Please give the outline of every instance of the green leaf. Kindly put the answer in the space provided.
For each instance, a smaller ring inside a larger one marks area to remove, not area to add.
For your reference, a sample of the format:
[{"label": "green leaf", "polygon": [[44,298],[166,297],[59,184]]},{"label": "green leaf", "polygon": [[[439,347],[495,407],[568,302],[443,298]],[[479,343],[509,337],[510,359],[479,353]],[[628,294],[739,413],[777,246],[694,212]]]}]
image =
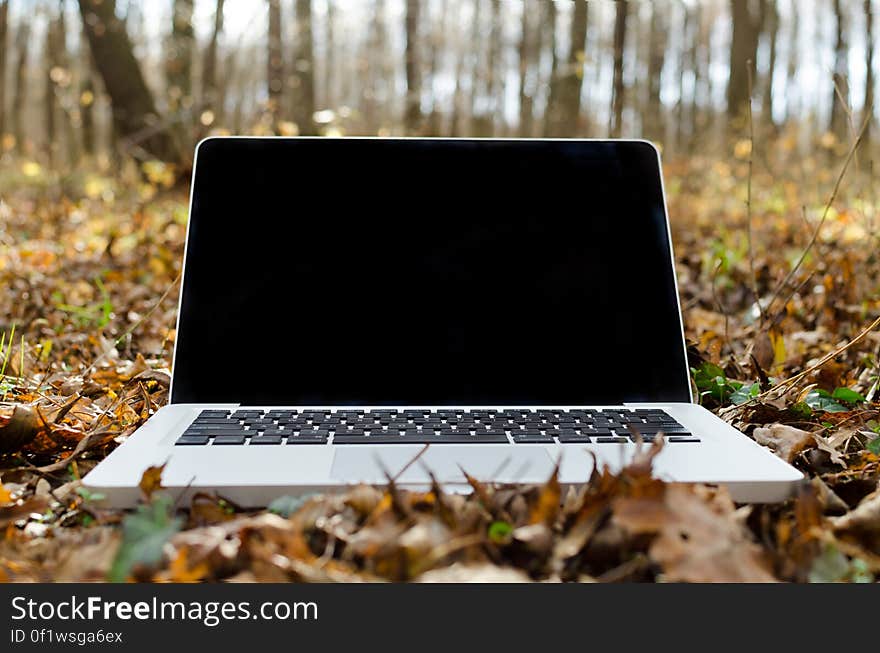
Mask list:
[{"label": "green leaf", "polygon": [[122,526],[123,539],[107,577],[112,582],[124,582],[136,566],[154,567],[160,563],[163,557],[163,547],[170,537],[180,530],[182,519],[172,516],[172,503],[171,498],[157,493],[150,504],[138,506],[135,512],[124,519]]},{"label": "green leaf", "polygon": [[870,452],[875,455],[880,455],[880,436],[878,436],[869,441],[866,445],[866,449]]},{"label": "green leaf", "polygon": [[504,521],[495,521],[489,526],[488,533],[489,539],[496,544],[505,544],[509,542],[511,535],[513,531],[513,527],[508,523]]},{"label": "green leaf", "polygon": [[865,402],[866,400],[864,396],[857,392],[848,388],[843,387],[839,387],[834,390],[832,396],[833,398],[850,404],[856,404]]},{"label": "green leaf", "polygon": [[279,497],[273,500],[267,508],[268,511],[279,515],[285,518],[288,518],[297,512],[314,493],[306,493],[306,494],[294,496],[287,495]]},{"label": "green leaf", "polygon": [[806,397],[805,402],[809,407],[815,410],[834,413],[837,412],[846,412],[848,409],[833,399],[831,395],[826,391],[822,390],[813,390]]},{"label": "green leaf", "polygon": [[747,402],[757,396],[760,392],[760,383],[754,383],[748,387],[744,384],[733,392],[731,396],[731,400],[734,404],[739,405]]},{"label": "green leaf", "polygon": [[803,418],[808,418],[812,416],[813,410],[807,403],[803,402],[798,402],[794,404],[788,409],[794,414]]},{"label": "green leaf", "polygon": [[81,486],[76,489],[76,493],[82,498],[84,502],[98,502],[103,500],[107,497],[104,494],[96,492],[92,492],[84,486]]}]

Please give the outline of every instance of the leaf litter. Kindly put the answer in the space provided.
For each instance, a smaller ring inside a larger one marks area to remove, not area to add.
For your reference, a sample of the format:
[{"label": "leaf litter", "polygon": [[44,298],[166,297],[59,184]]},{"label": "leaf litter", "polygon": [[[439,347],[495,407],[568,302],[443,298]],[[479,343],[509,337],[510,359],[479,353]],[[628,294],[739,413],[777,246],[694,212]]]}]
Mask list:
[{"label": "leaf litter", "polygon": [[[140,483],[144,498],[136,511],[110,511],[80,483],[83,476],[167,402],[186,205],[182,191],[144,188],[141,176],[120,172],[120,188],[111,199],[89,197],[72,182],[50,177],[0,194],[0,340],[0,581],[93,580],[175,582],[223,581],[380,582],[621,582],[625,581],[750,582],[867,582],[880,578],[880,337],[880,264],[872,179],[853,175],[828,212],[821,195],[757,166],[750,216],[736,193],[747,175],[744,162],[693,157],[666,163],[667,184],[694,394],[699,402],[804,472],[806,479],[796,498],[776,505],[736,505],[723,488],[669,483],[652,476],[652,461],[662,443],[643,447],[639,456],[617,474],[598,468],[583,486],[562,489],[556,473],[541,485],[494,485],[469,476],[470,494],[447,494],[436,483],[426,492],[405,491],[391,479],[383,486],[356,486],[336,495],[279,496],[265,511],[245,510],[220,496],[198,492],[187,506],[175,506],[161,487],[162,468],[149,469]],[[267,332],[263,355],[271,356],[280,335]],[[756,251],[746,250],[744,232],[750,218]],[[235,342],[229,345],[230,374],[237,373]],[[804,166],[824,166],[821,153]],[[808,231],[824,220],[812,243]]]}]

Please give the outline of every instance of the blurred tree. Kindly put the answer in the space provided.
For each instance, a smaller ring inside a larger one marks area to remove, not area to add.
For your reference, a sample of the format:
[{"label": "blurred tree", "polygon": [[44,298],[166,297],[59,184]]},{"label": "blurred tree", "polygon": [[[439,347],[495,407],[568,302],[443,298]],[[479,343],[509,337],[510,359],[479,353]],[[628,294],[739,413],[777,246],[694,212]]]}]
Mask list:
[{"label": "blurred tree", "polygon": [[565,66],[561,69],[551,83],[557,85],[556,93],[551,90],[552,103],[547,106],[547,135],[553,137],[571,137],[579,134],[580,99],[582,87],[588,20],[588,2],[574,2],[570,28],[569,51]]},{"label": "blurred tree", "polygon": [[548,93],[543,118],[543,134],[548,136],[552,129],[550,122],[554,114],[552,107],[557,106],[558,102],[559,85],[556,81],[559,73],[559,62],[557,46],[557,8],[555,2],[547,2],[545,6],[545,11],[543,15],[542,29],[547,36],[547,42],[550,53],[550,65],[548,83]]},{"label": "blurred tree", "polygon": [[[454,73],[455,85],[452,102],[452,109],[450,119],[450,136],[457,137],[462,134],[464,95],[465,66],[468,59],[468,50],[465,39],[459,34],[455,42],[455,68]],[[474,16],[472,20],[472,30],[476,31],[478,0],[474,0],[473,5]],[[455,13],[460,16],[463,0],[460,0]]]},{"label": "blurred tree", "polygon": [[292,75],[292,116],[298,127],[301,135],[317,135],[314,119],[315,107],[314,61],[313,45],[311,0],[296,0],[295,7],[294,69]]},{"label": "blurred tree", "polygon": [[365,75],[361,85],[361,101],[364,121],[367,126],[381,126],[381,121],[378,115],[379,104],[378,97],[378,82],[381,77],[380,71],[381,65],[379,53],[384,51],[384,0],[373,0],[371,16],[363,51],[361,55]]},{"label": "blurred tree", "polygon": [[525,137],[531,133],[532,126],[534,95],[528,86],[530,73],[532,69],[532,53],[535,48],[535,39],[530,24],[531,8],[528,2],[523,2],[520,31],[520,38],[518,47],[519,65],[519,135]]},{"label": "blurred tree", "polygon": [[831,101],[831,113],[829,130],[842,139],[846,139],[847,123],[847,114],[850,110],[849,86],[847,73],[848,65],[848,46],[843,7],[840,0],[833,0],[833,9],[836,26],[834,48],[834,65],[832,77],[833,86]]},{"label": "blurred tree", "polygon": [[188,108],[192,102],[192,64],[195,47],[195,37],[193,25],[193,0],[173,0],[172,11],[172,27],[170,36],[166,45],[165,71],[168,90],[168,99],[170,111],[176,111],[182,108]]},{"label": "blurred tree", "polygon": [[864,0],[863,7],[865,18],[866,67],[866,75],[863,105],[862,122],[867,123],[863,137],[864,147],[870,143],[874,109],[875,88],[875,80],[873,67],[874,63],[874,41],[872,0]]},{"label": "blurred tree", "polygon": [[324,57],[323,78],[323,89],[324,97],[322,105],[326,107],[335,107],[337,102],[335,91],[337,85],[335,60],[337,47],[335,27],[336,19],[336,8],[333,0],[326,0]]},{"label": "blurred tree", "polygon": [[27,64],[31,29],[29,22],[23,22],[18,25],[16,37],[16,60],[12,104],[12,110],[13,133],[17,148],[20,152],[24,150],[25,144],[23,111],[27,95]]},{"label": "blurred tree", "polygon": [[[93,76],[93,63],[90,48],[85,47],[81,49],[80,73],[79,108],[81,117],[82,143],[84,152],[89,155],[93,155],[96,149],[94,107],[96,99],[96,91]],[[83,43],[87,37],[83,32]]]},{"label": "blurred tree", "polygon": [[729,75],[727,90],[727,105],[728,117],[733,121],[743,118],[747,110],[749,99],[749,82],[750,74],[754,78],[760,24],[758,13],[753,7],[753,2],[749,0],[731,0],[732,37],[730,42]]},{"label": "blurred tree", "polygon": [[224,18],[224,8],[225,0],[217,0],[215,9],[213,27],[210,40],[205,50],[202,74],[202,99],[201,104],[204,111],[211,111],[216,122],[221,122],[223,118],[223,108],[222,103],[218,102],[218,95],[217,70],[219,37],[223,30]]},{"label": "blurred tree", "polygon": [[675,108],[674,132],[673,136],[675,145],[679,151],[687,151],[685,116],[686,94],[686,78],[689,73],[687,51],[685,44],[691,42],[693,29],[692,8],[682,4],[683,18],[681,30],[682,38],[682,46],[678,51],[679,58],[678,65],[678,98]]},{"label": "blurred tree", "polygon": [[162,122],[156,110],[154,99],[144,80],[141,70],[133,53],[131,41],[116,13],[116,0],[78,0],[86,34],[95,64],[99,71],[112,104],[113,122],[116,134],[124,140],[123,147],[138,158],[154,157],[167,162],[176,162],[180,160],[180,155],[166,124]]},{"label": "blurred tree", "polygon": [[501,53],[503,46],[503,31],[501,7],[500,0],[491,0],[491,21],[489,39],[488,59],[486,68],[485,89],[485,95],[488,101],[491,130],[490,135],[499,136],[503,128],[504,118],[503,113],[504,91],[504,72],[501,68],[503,63]]},{"label": "blurred tree", "polygon": [[662,76],[669,39],[665,12],[663,7],[656,3],[652,3],[649,31],[648,50],[647,83],[648,88],[643,132],[646,138],[654,140],[662,140],[663,134],[663,119],[661,97]]},{"label": "blurred tree", "polygon": [[272,130],[277,128],[276,122],[280,117],[282,99],[284,88],[284,61],[281,12],[281,0],[268,0],[269,9],[268,14],[267,60],[267,79],[268,111],[272,118]]},{"label": "blurred tree", "polygon": [[622,122],[625,86],[623,76],[624,50],[626,38],[627,18],[628,3],[624,0],[615,0],[616,10],[614,28],[614,67],[612,89],[612,107],[610,135],[615,138],[620,137],[622,130]]},{"label": "blurred tree", "polygon": [[408,134],[415,134],[420,130],[421,114],[421,84],[420,63],[418,49],[419,27],[419,0],[406,0],[405,33],[406,38],[405,57],[406,96],[405,100],[404,127]]},{"label": "blurred tree", "polygon": [[8,16],[9,4],[8,0],[0,0],[0,139],[6,134],[6,79],[8,39]]},{"label": "blurred tree", "polygon": [[763,91],[761,100],[762,122],[767,128],[775,128],[772,109],[773,87],[773,79],[776,68],[777,50],[777,42],[779,26],[779,15],[775,0],[762,0],[762,31],[767,42],[768,59],[764,76]]},{"label": "blurred tree", "polygon": [[[442,122],[443,116],[438,102],[439,86],[436,82],[440,76],[441,61],[443,49],[447,46],[447,38],[450,33],[450,23],[449,0],[442,0],[439,5],[439,17],[436,21],[428,20],[430,29],[428,63],[428,74],[427,81],[424,85],[428,90],[431,101],[431,109],[426,126],[423,131],[428,135],[442,135]],[[439,29],[434,28],[435,23]]]},{"label": "blurred tree", "polygon": [[46,65],[44,99],[46,149],[50,165],[52,165],[58,149],[58,137],[56,131],[56,119],[57,99],[56,88],[67,73],[63,68],[61,49],[64,37],[63,26],[59,21],[63,13],[63,2],[58,14],[48,16],[45,38],[45,61]]}]

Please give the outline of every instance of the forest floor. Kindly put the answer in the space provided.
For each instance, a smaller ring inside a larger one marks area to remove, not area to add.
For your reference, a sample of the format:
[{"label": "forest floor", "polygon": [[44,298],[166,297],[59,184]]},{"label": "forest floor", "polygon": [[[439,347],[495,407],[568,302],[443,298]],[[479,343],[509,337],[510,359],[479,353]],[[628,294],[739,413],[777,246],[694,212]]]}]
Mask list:
[{"label": "forest floor", "polygon": [[[721,488],[668,484],[651,476],[652,447],[618,475],[598,470],[582,489],[563,492],[553,477],[541,486],[492,487],[474,479],[470,496],[405,492],[396,487],[358,487],[338,496],[281,497],[265,511],[245,511],[221,497],[201,493],[187,506],[176,506],[161,490],[159,468],[144,475],[142,506],[131,512],[105,510],[79,479],[166,402],[186,215],[186,191],[172,186],[173,174],[155,164],[143,172],[98,167],[62,176],[24,159],[3,166],[0,181],[0,456],[0,581],[126,580],[163,581],[352,581],[357,580],[498,581],[872,581],[880,576],[880,332],[875,329],[880,311],[880,216],[868,163],[829,147],[795,166],[778,163],[787,146],[782,140],[771,153],[756,154],[753,174],[749,174],[749,142],[732,145],[730,156],[669,161],[666,180],[694,387],[702,403],[806,474],[797,497],[778,505],[736,505]],[[245,367],[234,348],[216,353],[227,358],[231,374]],[[263,348],[272,356],[274,335],[265,332]]]}]

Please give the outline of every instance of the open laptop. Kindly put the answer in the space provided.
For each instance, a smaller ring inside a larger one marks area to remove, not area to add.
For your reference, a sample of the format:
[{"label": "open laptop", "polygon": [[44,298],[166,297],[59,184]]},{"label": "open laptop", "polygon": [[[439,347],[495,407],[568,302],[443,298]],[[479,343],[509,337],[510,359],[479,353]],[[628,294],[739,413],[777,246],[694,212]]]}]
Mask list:
[{"label": "open laptop", "polygon": [[586,482],[595,463],[619,469],[645,441],[667,440],[656,461],[656,474],[671,481],[725,483],[738,501],[776,501],[788,497],[802,474],[700,406],[693,404],[658,152],[645,141],[408,139],[210,138],[197,147],[170,402],[88,475],[84,483],[116,506],[132,506],[139,498],[138,481],[147,466],[166,463],[162,483],[176,493],[214,491],[243,506],[263,506],[279,495],[332,490],[360,482],[381,483],[394,476],[401,487],[425,488],[433,475],[450,490],[468,491],[462,470],[486,482],[544,482],[559,460],[562,484]]}]

